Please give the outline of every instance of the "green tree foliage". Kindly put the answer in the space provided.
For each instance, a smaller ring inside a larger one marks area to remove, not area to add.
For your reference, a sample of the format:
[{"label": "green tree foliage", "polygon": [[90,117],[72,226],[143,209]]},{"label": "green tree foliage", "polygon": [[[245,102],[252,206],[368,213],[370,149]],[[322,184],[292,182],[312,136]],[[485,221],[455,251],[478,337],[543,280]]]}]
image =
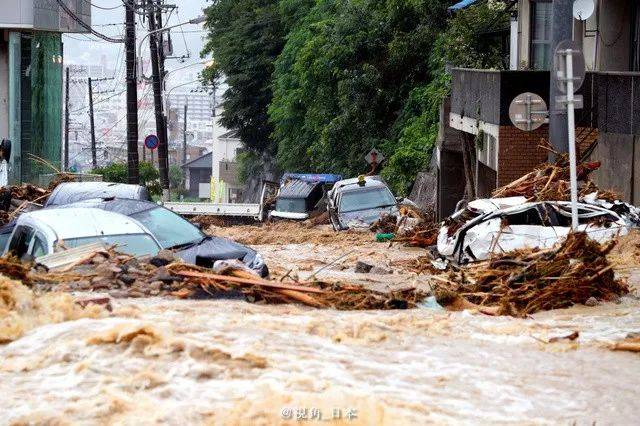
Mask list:
[{"label": "green tree foliage", "polygon": [[508,16],[501,3],[493,0],[482,1],[448,18],[447,8],[454,2],[449,0],[215,0],[207,10],[209,37],[203,54],[213,54],[218,67],[209,74],[223,73],[230,87],[225,96],[223,124],[238,131],[247,151],[242,174],[247,175],[261,152],[275,153],[281,169],[291,171],[332,172],[353,176],[367,170],[362,157],[373,147],[381,149],[389,159],[382,173],[398,194],[406,194],[417,173],[428,164],[437,135],[439,106],[449,92],[449,77],[445,66],[501,67],[500,42],[488,35],[508,23]]},{"label": "green tree foliage", "polygon": [[[390,159],[390,164],[404,173],[413,174],[423,166],[429,154],[424,138],[414,139],[416,132],[424,123],[414,120],[410,123],[412,128],[404,130],[396,124],[413,88],[432,80],[429,59],[434,42],[446,23],[446,8],[451,2],[440,0],[324,0],[320,0],[305,18],[289,34],[285,48],[276,62],[274,77],[274,98],[269,111],[274,128],[274,137],[278,144],[278,162],[283,169],[307,169],[353,175],[367,170],[363,158],[367,151],[374,147],[380,148]],[[400,147],[404,153],[402,158],[392,158]]]},{"label": "green tree foliage", "polygon": [[174,164],[170,166],[169,171],[169,175],[170,187],[174,189],[178,189],[184,187],[184,172],[180,166]]},{"label": "green tree foliage", "polygon": [[247,148],[260,151],[270,149],[270,136],[272,129],[267,119],[267,108],[271,100],[271,75],[276,57],[280,54],[284,41],[284,34],[278,0],[214,0],[210,6],[206,9],[208,36],[202,55],[213,55],[215,66],[203,73],[203,77],[213,83],[218,73],[223,73],[229,87],[224,94],[225,109],[220,120],[225,127],[238,130],[239,136]]}]

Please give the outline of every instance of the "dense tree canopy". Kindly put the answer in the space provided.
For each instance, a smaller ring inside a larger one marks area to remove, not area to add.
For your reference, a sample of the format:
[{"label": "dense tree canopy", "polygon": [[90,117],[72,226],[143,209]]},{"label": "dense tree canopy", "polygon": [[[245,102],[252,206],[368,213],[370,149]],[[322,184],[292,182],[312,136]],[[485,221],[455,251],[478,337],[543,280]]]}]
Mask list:
[{"label": "dense tree canopy", "polygon": [[[483,1],[448,18],[447,7],[455,2],[449,0],[215,0],[207,10],[209,37],[204,53],[211,53],[230,87],[225,96],[225,125],[239,129],[241,138],[248,149],[258,154],[266,151],[276,155],[279,167],[289,171],[333,172],[351,176],[367,171],[364,154],[375,146],[389,158],[382,172],[398,194],[406,193],[417,173],[427,165],[436,139],[439,106],[449,90],[449,78],[444,65],[500,68],[502,64],[501,49],[494,39],[483,36],[504,27],[508,16],[502,4],[493,0]],[[242,158],[247,161],[257,156],[249,153]]]}]

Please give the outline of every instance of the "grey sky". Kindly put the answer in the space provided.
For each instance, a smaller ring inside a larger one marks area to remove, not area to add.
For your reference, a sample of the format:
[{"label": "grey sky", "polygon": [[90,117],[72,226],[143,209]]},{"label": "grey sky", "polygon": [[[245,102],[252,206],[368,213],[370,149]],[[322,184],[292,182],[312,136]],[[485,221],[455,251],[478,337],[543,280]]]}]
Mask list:
[{"label": "grey sky", "polygon": [[[69,64],[101,64],[103,60],[109,68],[117,69],[124,66],[123,44],[114,44],[103,41],[91,35],[77,34],[63,35],[65,54],[65,61]],[[92,2],[92,25],[95,30],[106,35],[121,37],[124,30],[124,7],[121,0],[83,0]],[[205,33],[201,25],[187,25],[183,27],[184,36],[178,27],[171,32],[175,56],[185,55],[189,49],[192,57],[182,64],[175,60],[168,60],[166,66],[167,70],[178,68],[187,64],[201,61],[200,52],[203,46],[203,37]],[[171,16],[168,24],[173,25],[180,22],[184,22],[203,14],[202,9],[207,6],[207,0],[170,0],[167,2],[179,6]],[[139,21],[137,27],[137,35],[139,39],[146,34],[146,30]],[[148,57],[148,44],[145,39],[143,54]],[[112,10],[104,10],[95,6],[106,8],[117,7]]]}]

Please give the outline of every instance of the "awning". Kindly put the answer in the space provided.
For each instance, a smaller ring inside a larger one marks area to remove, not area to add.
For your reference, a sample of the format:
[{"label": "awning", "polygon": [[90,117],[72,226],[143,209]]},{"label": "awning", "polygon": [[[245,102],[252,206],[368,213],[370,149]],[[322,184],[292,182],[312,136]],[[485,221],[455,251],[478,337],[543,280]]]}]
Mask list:
[{"label": "awning", "polygon": [[465,8],[471,5],[477,1],[478,0],[463,0],[459,2],[448,8],[448,10],[457,10]]}]

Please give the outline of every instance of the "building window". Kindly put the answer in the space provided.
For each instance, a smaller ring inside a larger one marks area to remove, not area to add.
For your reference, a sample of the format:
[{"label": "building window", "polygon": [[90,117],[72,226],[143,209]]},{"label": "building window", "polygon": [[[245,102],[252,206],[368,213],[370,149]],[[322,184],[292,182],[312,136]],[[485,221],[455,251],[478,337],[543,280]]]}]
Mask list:
[{"label": "building window", "polygon": [[530,44],[531,60],[531,68],[538,70],[546,70],[550,69],[552,53],[551,48],[552,5],[549,0],[537,0],[531,2],[531,40]]}]

